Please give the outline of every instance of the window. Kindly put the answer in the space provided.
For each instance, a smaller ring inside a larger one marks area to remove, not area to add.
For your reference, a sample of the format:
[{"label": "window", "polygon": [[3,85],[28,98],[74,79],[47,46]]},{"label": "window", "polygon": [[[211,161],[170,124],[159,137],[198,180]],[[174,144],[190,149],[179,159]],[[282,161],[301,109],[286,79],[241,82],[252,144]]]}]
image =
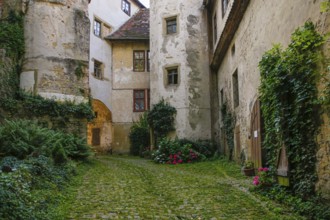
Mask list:
[{"label": "window", "polygon": [[128,15],[130,16],[130,2],[129,2],[126,0],[122,0],[122,11],[123,11]]},{"label": "window", "polygon": [[233,75],[232,77],[233,87],[233,98],[234,108],[238,107],[239,105],[239,91],[238,78],[238,74],[237,70],[236,70]]},{"label": "window", "polygon": [[148,49],[147,54],[147,71],[150,72],[150,52]]},{"label": "window", "polygon": [[145,70],[145,51],[133,51],[133,71],[136,72],[144,72]]},{"label": "window", "polygon": [[101,37],[101,22],[98,20],[94,19],[94,35],[100,37]]},{"label": "window", "polygon": [[223,18],[225,14],[227,9],[229,0],[222,0],[222,16]]},{"label": "window", "polygon": [[146,90],[133,90],[133,99],[134,104],[133,111],[136,112],[140,112],[145,111],[149,109],[149,90],[145,89]]},{"label": "window", "polygon": [[213,20],[213,31],[214,41],[214,45],[217,41],[217,16],[215,13]]},{"label": "window", "polygon": [[99,19],[98,18],[94,18],[94,24],[93,31],[94,35],[101,38],[101,37],[105,37],[109,35],[110,35],[110,34],[112,30],[111,26],[107,24],[106,24]]},{"label": "window", "polygon": [[167,71],[167,84],[170,85],[177,85],[178,83],[178,67],[171,67],[173,68],[168,68]]},{"label": "window", "polygon": [[96,60],[94,60],[94,76],[99,79],[102,79],[103,77],[102,63]]},{"label": "window", "polygon": [[166,19],[166,34],[172,34],[177,33],[177,18],[175,17],[170,18]]}]

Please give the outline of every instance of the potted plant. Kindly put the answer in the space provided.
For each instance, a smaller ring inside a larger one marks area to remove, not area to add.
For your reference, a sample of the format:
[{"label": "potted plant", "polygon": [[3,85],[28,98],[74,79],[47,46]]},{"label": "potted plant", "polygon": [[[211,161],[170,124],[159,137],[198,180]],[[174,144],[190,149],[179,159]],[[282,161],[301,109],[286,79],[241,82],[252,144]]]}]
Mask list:
[{"label": "potted plant", "polygon": [[254,176],[255,174],[254,165],[255,164],[251,161],[248,160],[244,162],[243,167],[243,171],[246,176]]}]

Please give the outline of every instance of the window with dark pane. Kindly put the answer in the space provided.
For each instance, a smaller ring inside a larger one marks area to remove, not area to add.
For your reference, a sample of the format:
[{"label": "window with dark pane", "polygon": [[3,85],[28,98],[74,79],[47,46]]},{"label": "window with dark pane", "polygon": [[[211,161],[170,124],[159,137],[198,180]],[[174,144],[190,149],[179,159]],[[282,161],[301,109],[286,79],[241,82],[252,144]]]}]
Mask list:
[{"label": "window with dark pane", "polygon": [[128,15],[130,16],[130,2],[129,2],[126,0],[122,0],[122,11],[123,11]]},{"label": "window with dark pane", "polygon": [[166,19],[166,33],[169,34],[177,33],[177,19],[175,16],[174,18],[170,18]]},{"label": "window with dark pane", "polygon": [[144,72],[145,70],[145,52],[143,51],[133,51],[133,71],[138,72]]},{"label": "window with dark pane", "polygon": [[101,22],[99,20],[95,19],[94,22],[94,35],[100,37],[101,37]]},{"label": "window with dark pane", "polygon": [[137,112],[144,111],[146,110],[145,101],[145,90],[133,90],[134,102],[134,111]]},{"label": "window with dark pane", "polygon": [[227,9],[229,0],[222,0],[222,16],[223,18],[225,14]]},{"label": "window with dark pane", "polygon": [[147,54],[147,71],[150,72],[150,52],[148,49]]},{"label": "window with dark pane", "polygon": [[174,85],[178,84],[178,69],[177,67],[175,68],[167,69],[168,81],[168,85]]},{"label": "window with dark pane", "polygon": [[96,60],[94,60],[94,74],[95,78],[101,79],[103,78],[102,67],[102,63]]},{"label": "window with dark pane", "polygon": [[238,76],[238,71],[236,70],[233,75],[232,77],[233,89],[233,96],[234,106],[235,108],[239,106],[239,91]]}]

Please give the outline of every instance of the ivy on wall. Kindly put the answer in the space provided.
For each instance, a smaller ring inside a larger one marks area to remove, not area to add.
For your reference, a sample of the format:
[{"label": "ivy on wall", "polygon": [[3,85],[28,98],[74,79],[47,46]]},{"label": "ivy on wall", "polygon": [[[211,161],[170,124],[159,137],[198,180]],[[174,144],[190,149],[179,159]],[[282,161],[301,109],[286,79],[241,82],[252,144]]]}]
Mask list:
[{"label": "ivy on wall", "polygon": [[[8,17],[4,18],[0,20],[0,48],[1,52],[0,63],[0,97],[10,97],[18,88],[18,76],[21,71],[21,67],[25,50],[24,39],[23,16],[13,11],[10,11]],[[6,56],[9,59],[5,59]]]},{"label": "ivy on wall", "polygon": [[307,22],[303,27],[299,28],[292,34],[291,41],[287,49],[283,50],[278,44],[264,54],[259,64],[261,74],[260,97],[262,105],[261,107],[264,118],[265,128],[265,137],[263,145],[267,153],[267,158],[269,165],[275,168],[279,150],[283,144],[286,148],[289,160],[290,174],[290,182],[294,193],[304,198],[314,193],[314,188],[317,178],[315,164],[316,166],[316,137],[319,125],[317,106],[318,97],[317,82],[320,75],[317,70],[317,64],[320,59],[320,48],[324,41],[324,37],[317,33],[313,23]]},{"label": "ivy on wall", "polygon": [[162,99],[161,101],[154,105],[152,109],[148,114],[147,119],[150,126],[153,130],[155,134],[156,138],[160,138],[164,137],[170,132],[175,130],[174,125],[174,121],[176,113],[176,109],[168,103],[166,102]]}]

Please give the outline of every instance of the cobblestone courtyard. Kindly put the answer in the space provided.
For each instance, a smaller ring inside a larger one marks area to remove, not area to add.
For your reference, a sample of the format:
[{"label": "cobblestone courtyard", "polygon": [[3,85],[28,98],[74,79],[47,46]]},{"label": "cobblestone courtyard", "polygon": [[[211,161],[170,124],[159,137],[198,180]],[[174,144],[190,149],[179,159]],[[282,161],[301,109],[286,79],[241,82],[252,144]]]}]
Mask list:
[{"label": "cobblestone courtyard", "polygon": [[84,175],[81,185],[76,189],[76,197],[68,208],[70,213],[67,219],[215,219],[298,219],[297,217],[286,212],[284,208],[264,199],[261,201],[246,190],[252,180],[240,175],[238,166],[224,161],[217,161],[179,165],[156,165],[152,161],[128,157],[99,157]]}]

